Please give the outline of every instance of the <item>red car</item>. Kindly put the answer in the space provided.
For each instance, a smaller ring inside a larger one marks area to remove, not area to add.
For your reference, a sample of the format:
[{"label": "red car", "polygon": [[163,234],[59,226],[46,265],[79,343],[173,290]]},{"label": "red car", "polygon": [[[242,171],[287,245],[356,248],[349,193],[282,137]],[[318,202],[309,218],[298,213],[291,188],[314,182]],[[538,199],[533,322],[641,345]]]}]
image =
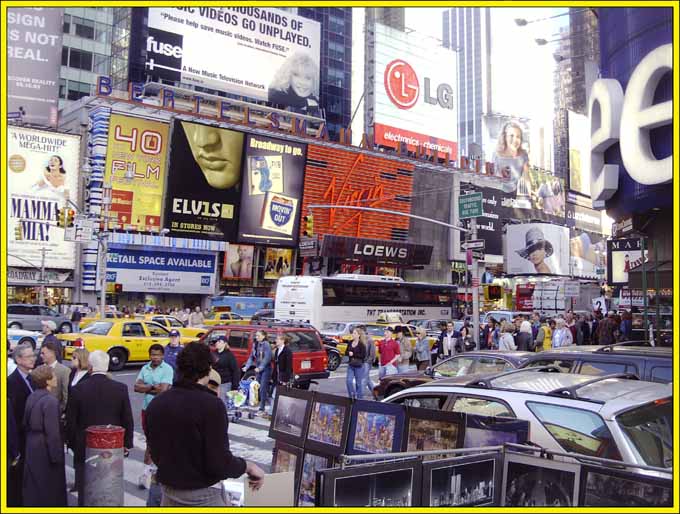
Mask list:
[{"label": "red car", "polygon": [[[276,335],[280,333],[286,334],[289,339],[289,347],[292,353],[294,382],[295,386],[307,390],[312,380],[328,378],[331,373],[327,370],[328,362],[327,353],[317,331],[311,327],[302,325],[286,324],[274,322],[269,323],[263,322],[259,324],[243,325],[215,326],[198,340],[207,344],[214,350],[214,343],[218,337],[223,336],[227,338],[230,349],[235,355],[238,365],[242,368],[251,354],[257,330],[262,330],[267,334],[267,338],[273,348]],[[254,365],[244,373],[243,379],[255,376]]]}]

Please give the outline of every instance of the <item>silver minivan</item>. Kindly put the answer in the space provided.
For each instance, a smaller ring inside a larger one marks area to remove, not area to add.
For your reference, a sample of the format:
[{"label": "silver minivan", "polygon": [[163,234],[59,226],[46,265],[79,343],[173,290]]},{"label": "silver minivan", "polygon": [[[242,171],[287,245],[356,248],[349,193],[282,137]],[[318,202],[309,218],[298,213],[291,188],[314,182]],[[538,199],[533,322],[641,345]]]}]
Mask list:
[{"label": "silver minivan", "polygon": [[38,331],[42,331],[42,321],[51,320],[55,322],[58,331],[63,333],[72,331],[72,324],[68,318],[60,314],[54,309],[44,306],[28,304],[9,304],[7,310],[7,323],[8,328]]}]

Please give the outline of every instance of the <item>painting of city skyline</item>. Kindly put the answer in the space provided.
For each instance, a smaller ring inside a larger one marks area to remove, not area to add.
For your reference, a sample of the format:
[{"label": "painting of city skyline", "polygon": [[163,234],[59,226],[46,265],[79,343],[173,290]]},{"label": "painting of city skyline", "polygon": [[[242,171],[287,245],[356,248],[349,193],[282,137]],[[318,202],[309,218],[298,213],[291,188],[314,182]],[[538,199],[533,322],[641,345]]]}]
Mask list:
[{"label": "painting of city skyline", "polygon": [[551,461],[542,458],[515,454],[507,452],[505,457],[503,502],[503,506],[522,507],[569,507],[578,505],[578,490],[580,469],[578,465],[557,461]]},{"label": "painting of city skyline", "polygon": [[402,405],[363,400],[356,400],[352,408],[347,449],[347,454],[378,453],[388,453],[401,451],[402,446],[402,440],[404,429],[405,409]]},{"label": "painting of city skyline", "polygon": [[336,507],[408,507],[420,505],[420,462],[417,458],[397,462],[356,465],[341,469],[334,469],[323,472],[320,484],[322,502],[321,506]]},{"label": "painting of city skyline", "polygon": [[310,449],[324,454],[339,455],[344,453],[348,434],[351,399],[320,393],[314,393],[314,399],[312,403],[309,427],[305,443],[305,449]]},{"label": "painting of city skyline", "polygon": [[499,446],[507,443],[522,444],[526,442],[528,435],[529,422],[510,418],[490,417],[474,415],[467,415],[463,448],[476,448],[490,446]]},{"label": "painting of city skyline", "polygon": [[288,388],[281,388],[276,397],[272,417],[272,421],[270,425],[269,436],[278,441],[282,441],[300,448],[303,446],[306,431],[311,407],[311,402],[313,393],[308,391],[296,390]]},{"label": "painting of city skyline", "polygon": [[584,482],[581,487],[583,498],[580,502],[582,506],[601,507],[672,507],[673,501],[672,480],[634,474],[587,466],[583,466],[581,472]]},{"label": "painting of city skyline", "polygon": [[[449,412],[409,407],[407,411],[406,429],[407,433],[403,447],[403,451],[414,451],[447,450],[460,448],[463,442],[465,419],[460,413]],[[429,455],[425,460],[446,458],[446,454],[441,455]]]},{"label": "painting of city skyline", "polygon": [[492,458],[479,461],[431,468],[430,475],[429,499],[429,507],[470,506],[489,505],[494,503],[496,484],[496,459]]}]

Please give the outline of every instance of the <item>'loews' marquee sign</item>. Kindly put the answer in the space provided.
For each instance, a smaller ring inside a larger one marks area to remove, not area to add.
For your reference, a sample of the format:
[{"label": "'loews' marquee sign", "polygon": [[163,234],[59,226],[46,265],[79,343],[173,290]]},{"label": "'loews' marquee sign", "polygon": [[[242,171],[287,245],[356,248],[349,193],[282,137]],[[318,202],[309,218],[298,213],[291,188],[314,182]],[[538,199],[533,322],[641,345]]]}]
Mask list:
[{"label": "'loews' marquee sign", "polygon": [[344,237],[331,235],[326,235],[323,240],[320,253],[321,257],[330,257],[342,259],[357,259],[363,261],[375,261],[388,262],[405,265],[426,265],[430,263],[433,248],[432,246],[381,240]]}]

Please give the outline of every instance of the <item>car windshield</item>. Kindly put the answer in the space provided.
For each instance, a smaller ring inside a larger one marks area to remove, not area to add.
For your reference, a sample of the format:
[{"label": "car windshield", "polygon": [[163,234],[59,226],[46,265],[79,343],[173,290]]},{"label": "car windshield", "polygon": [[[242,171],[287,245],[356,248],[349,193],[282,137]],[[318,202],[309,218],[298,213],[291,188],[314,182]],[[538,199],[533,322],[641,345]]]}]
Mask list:
[{"label": "car windshield", "polygon": [[672,467],[673,461],[673,423],[672,398],[666,398],[630,410],[616,417],[617,422],[628,439],[640,454],[647,465],[666,468]]},{"label": "car windshield", "polygon": [[82,330],[81,333],[87,333],[97,335],[107,335],[111,328],[114,323],[102,321],[98,321],[91,324]]},{"label": "car windshield", "polygon": [[370,336],[377,336],[383,338],[385,334],[384,335],[385,329],[386,328],[387,328],[386,324],[381,326],[368,326],[366,329],[367,334]]},{"label": "car windshield", "polygon": [[325,322],[322,330],[326,332],[330,332],[339,333],[344,332],[347,324],[346,323],[332,322]]}]

